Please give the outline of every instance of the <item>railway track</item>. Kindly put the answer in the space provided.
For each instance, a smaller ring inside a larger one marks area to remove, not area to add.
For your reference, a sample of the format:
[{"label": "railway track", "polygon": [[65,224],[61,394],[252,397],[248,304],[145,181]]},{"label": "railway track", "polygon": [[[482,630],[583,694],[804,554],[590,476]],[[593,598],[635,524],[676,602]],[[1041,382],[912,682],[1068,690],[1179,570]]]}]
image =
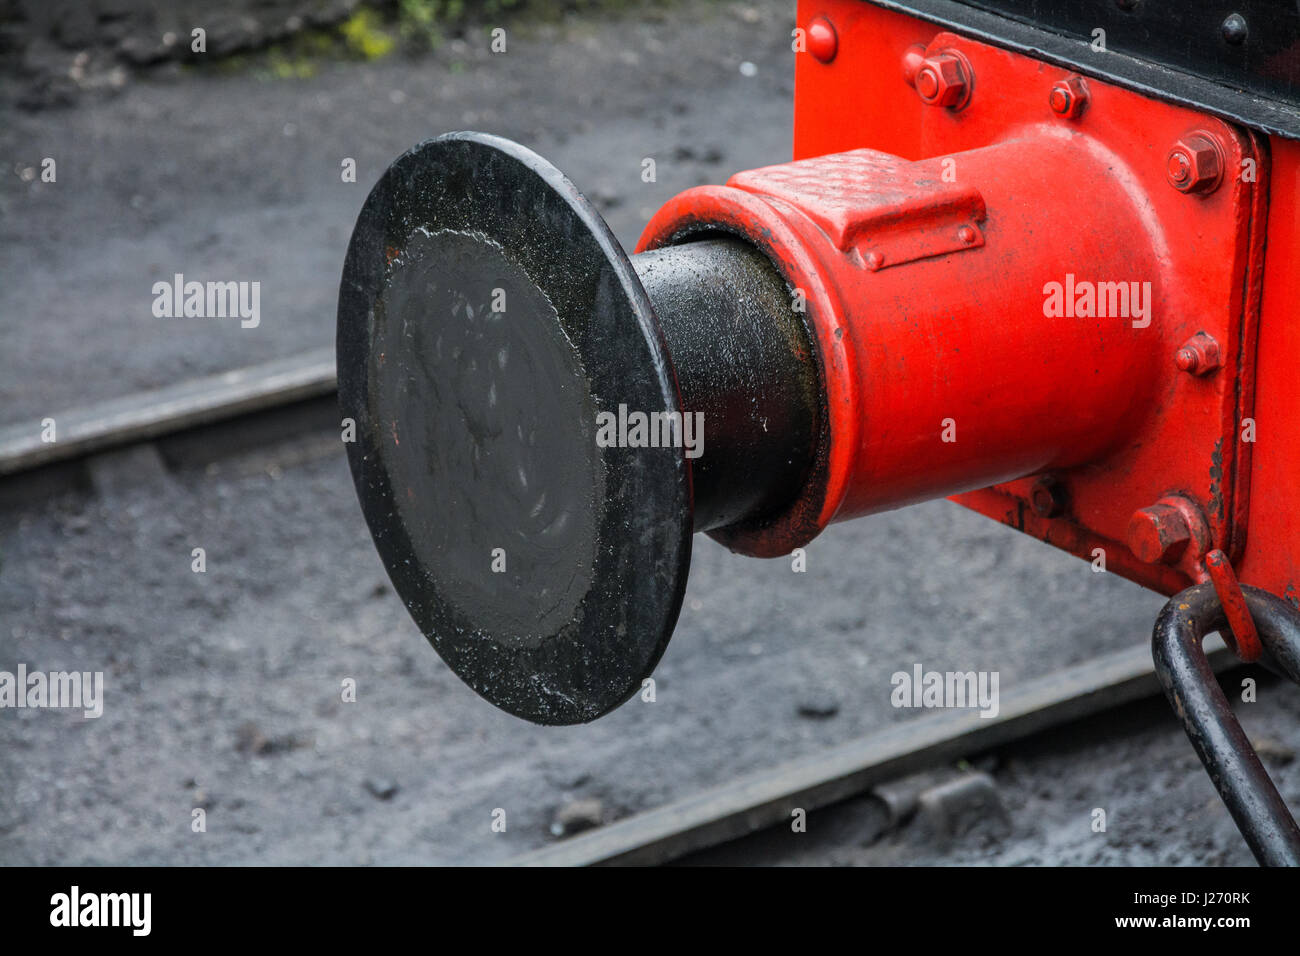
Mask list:
[{"label": "railway track", "polygon": [[272,415],[305,402],[333,395],[336,387],[334,350],[324,348],[286,359],[209,376],[53,414],[42,419],[14,423],[0,428],[0,479],[54,465],[63,464],[131,444],[164,439],[216,424],[250,416]]},{"label": "railway track", "polygon": [[[802,759],[748,775],[647,812],[635,815],[508,861],[510,866],[661,865],[787,823],[794,807],[810,813],[866,793],[889,781],[1042,735],[1081,718],[1096,716],[1161,693],[1146,643],[1069,667],[1004,693],[998,715],[989,718],[967,709],[932,713]],[[102,453],[146,443],[202,449],[204,456],[222,455],[228,444],[270,443],[298,430],[306,407],[319,426],[334,424],[335,364],[332,350],[323,350],[145,392],[54,415],[56,440],[42,440],[42,422],[23,422],[0,428],[0,485],[28,478],[44,488],[43,475]],[[1219,673],[1239,663],[1218,638],[1211,639],[1210,664]],[[212,442],[214,432],[227,438]]]},{"label": "railway track", "polygon": [[[1083,718],[1094,717],[1161,694],[1146,643],[1123,651],[1106,654],[1029,682],[1003,695],[998,715],[988,719],[969,709],[935,712],[804,758],[742,777],[675,802],[584,833],[506,862],[511,866],[663,865],[788,822],[795,808],[812,813],[908,775],[1027,740]],[[1218,638],[1206,642],[1210,664],[1218,674],[1229,670],[1239,663]]]}]

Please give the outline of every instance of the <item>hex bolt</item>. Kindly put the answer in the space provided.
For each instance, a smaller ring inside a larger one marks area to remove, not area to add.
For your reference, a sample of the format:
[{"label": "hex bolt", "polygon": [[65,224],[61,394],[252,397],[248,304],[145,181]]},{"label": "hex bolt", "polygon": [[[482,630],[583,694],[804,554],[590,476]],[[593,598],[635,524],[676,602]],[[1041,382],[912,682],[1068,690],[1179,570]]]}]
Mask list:
[{"label": "hex bolt", "polygon": [[1064,486],[1055,478],[1051,476],[1042,476],[1035,481],[1030,493],[1031,504],[1036,514],[1042,517],[1056,517],[1064,512],[1067,500]]},{"label": "hex bolt", "polygon": [[1197,131],[1183,135],[1173,146],[1168,154],[1166,171],[1170,184],[1180,191],[1187,193],[1209,194],[1218,187],[1222,179],[1224,163],[1224,149],[1217,136],[1204,131]]},{"label": "hex bolt", "polygon": [[928,104],[956,110],[964,105],[969,97],[971,82],[968,69],[959,56],[953,53],[940,53],[925,58],[915,76],[915,88],[922,101]]},{"label": "hex bolt", "polygon": [[1204,376],[1222,366],[1222,357],[1218,342],[1211,336],[1203,332],[1198,332],[1181,347],[1176,356],[1176,363],[1178,368],[1195,376]]},{"label": "hex bolt", "polygon": [[1177,508],[1162,503],[1137,510],[1130,520],[1127,533],[1127,538],[1130,549],[1139,559],[1148,564],[1175,564],[1182,555],[1191,539],[1192,533],[1186,518]]},{"label": "hex bolt", "polygon": [[817,16],[810,21],[806,33],[806,49],[812,54],[815,59],[824,64],[828,64],[834,60],[838,51],[838,36],[834,26],[829,19],[824,16]]},{"label": "hex bolt", "polygon": [[1082,77],[1076,75],[1057,81],[1053,86],[1049,94],[1049,106],[1053,112],[1063,118],[1072,119],[1079,117],[1087,106],[1089,98],[1087,87]]}]

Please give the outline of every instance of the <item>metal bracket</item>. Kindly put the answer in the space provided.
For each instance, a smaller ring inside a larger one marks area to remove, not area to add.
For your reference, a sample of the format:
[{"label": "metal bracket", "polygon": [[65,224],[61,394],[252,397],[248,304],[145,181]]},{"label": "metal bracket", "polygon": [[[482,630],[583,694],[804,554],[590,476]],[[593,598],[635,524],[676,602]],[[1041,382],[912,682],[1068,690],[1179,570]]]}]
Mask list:
[{"label": "metal bracket", "polygon": [[857,149],[845,153],[741,172],[730,178],[727,185],[789,203],[813,219],[840,251],[854,254],[861,267],[874,271],[922,259],[982,247],[985,241],[981,225],[986,216],[985,200],[976,188],[953,181],[953,172],[942,167],[942,158],[913,163],[872,149]]}]

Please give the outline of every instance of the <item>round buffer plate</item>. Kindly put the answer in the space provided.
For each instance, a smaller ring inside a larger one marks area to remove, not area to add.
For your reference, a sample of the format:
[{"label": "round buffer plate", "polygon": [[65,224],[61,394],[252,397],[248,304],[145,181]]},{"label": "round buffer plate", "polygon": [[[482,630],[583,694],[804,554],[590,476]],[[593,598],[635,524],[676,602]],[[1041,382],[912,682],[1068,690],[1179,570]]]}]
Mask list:
[{"label": "round buffer plate", "polygon": [[666,648],[678,615],[688,572],[692,523],[690,469],[681,447],[627,447],[601,427],[629,412],[681,414],[680,396],[654,313],[626,256],[595,209],[553,165],[514,142],[483,134],[456,133],[423,142],[393,162],[365,201],[348,248],[340,291],[337,336],[339,396],[343,417],[355,421],[355,440],[347,443],[352,475],[371,534],[396,591],[425,636],[450,667],[479,694],[510,713],[545,725],[592,721],[636,694]]}]

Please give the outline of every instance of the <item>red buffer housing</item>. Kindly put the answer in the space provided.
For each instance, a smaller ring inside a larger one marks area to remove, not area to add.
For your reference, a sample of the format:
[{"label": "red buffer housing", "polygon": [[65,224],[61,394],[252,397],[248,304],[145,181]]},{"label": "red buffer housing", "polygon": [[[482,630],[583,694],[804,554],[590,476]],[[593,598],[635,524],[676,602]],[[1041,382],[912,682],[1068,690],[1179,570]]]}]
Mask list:
[{"label": "red buffer housing", "polygon": [[711,532],[734,550],[770,557],[805,544],[828,523],[944,495],[1165,594],[1206,579],[1205,555],[1222,549],[1242,581],[1296,599],[1297,528],[1285,502],[1300,450],[1286,439],[1300,424],[1292,360],[1297,332],[1286,305],[1294,300],[1300,149],[1214,118],[948,32],[857,0],[800,3],[799,20],[809,54],[796,57],[795,162],[736,174],[725,186],[692,188],[669,202],[646,227],[638,252],[723,232],[741,236],[763,249],[780,268],[816,339],[828,408],[816,465],[798,500],[775,520]]}]

